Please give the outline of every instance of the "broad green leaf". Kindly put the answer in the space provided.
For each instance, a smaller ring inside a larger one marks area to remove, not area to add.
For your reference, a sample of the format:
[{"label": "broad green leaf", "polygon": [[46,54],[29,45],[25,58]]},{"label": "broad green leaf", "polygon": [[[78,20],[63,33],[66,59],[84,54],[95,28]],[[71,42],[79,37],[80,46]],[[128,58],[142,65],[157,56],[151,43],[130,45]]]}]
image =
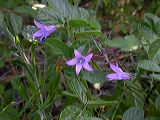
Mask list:
[{"label": "broad green leaf", "polygon": [[102,32],[99,30],[89,30],[91,31],[78,32],[76,32],[76,36],[85,36],[98,35],[102,35]]},{"label": "broad green leaf", "polygon": [[[138,28],[139,32],[143,36],[144,40],[142,40],[142,43],[144,44],[147,43],[149,41],[151,43],[154,41],[158,39],[158,36],[154,33],[154,31],[150,28],[148,26],[142,24],[142,25],[139,26],[139,29]],[[145,41],[144,41],[145,40]]]},{"label": "broad green leaf", "polygon": [[160,81],[160,74],[151,74],[150,76],[154,78],[155,80]]},{"label": "broad green leaf", "polygon": [[155,105],[157,110],[160,111],[160,96],[158,96],[155,101]]},{"label": "broad green leaf", "polygon": [[153,30],[155,34],[156,33],[159,37],[160,27],[160,18],[159,17],[154,15],[151,13],[145,13],[144,16],[144,21],[147,26],[152,29],[152,32]]},{"label": "broad green leaf", "polygon": [[144,118],[144,113],[143,109],[142,109],[138,107],[133,107],[131,108],[130,108],[126,111],[125,112],[123,115],[123,116],[122,120],[143,120]]},{"label": "broad green leaf", "polygon": [[82,111],[82,109],[78,107],[71,105],[69,106],[62,111],[60,115],[60,120],[81,120],[82,117],[90,117],[90,115],[87,115],[89,114],[84,111]]},{"label": "broad green leaf", "polygon": [[[87,10],[84,9],[76,6],[74,6],[70,4],[69,4],[68,0],[48,0],[48,2],[51,7],[50,6],[51,10],[52,11],[55,13],[51,13],[50,16],[52,16],[56,19],[59,18],[57,19],[61,19],[61,21],[64,21],[64,17],[68,22],[68,20],[75,19],[89,19],[90,17],[90,16]],[[47,11],[46,13],[48,14]]]},{"label": "broad green leaf", "polygon": [[89,82],[93,84],[96,83],[102,83],[106,82],[106,76],[105,78],[106,75],[107,74],[101,71],[95,70],[92,72],[83,72],[83,79],[88,81]]},{"label": "broad green leaf", "polygon": [[104,43],[107,45],[111,47],[121,48],[123,51],[133,51],[137,49],[138,49],[140,42],[134,35],[128,35],[130,36],[126,36],[122,39],[123,38],[119,39],[108,40]]},{"label": "broad green leaf", "polygon": [[155,41],[154,41],[149,48],[148,57],[149,55],[150,60],[153,60],[154,57],[160,49],[160,39],[159,39]]},{"label": "broad green leaf", "polygon": [[10,16],[10,21],[13,29],[16,35],[21,32],[22,26],[22,19],[17,15],[13,13],[11,13]]},{"label": "broad green leaf", "polygon": [[4,14],[0,9],[0,26],[1,28],[4,20]]},{"label": "broad green leaf", "polygon": [[5,107],[3,113],[5,113],[9,116],[11,120],[17,120],[18,118],[18,110],[11,106],[11,103],[10,105]]},{"label": "broad green leaf", "polygon": [[45,43],[45,44],[49,46],[49,47],[54,53],[62,55],[66,57],[69,57],[70,55],[70,49],[66,44],[59,40],[55,39],[54,39],[50,38],[52,39],[47,39]]},{"label": "broad green leaf", "polygon": [[[160,18],[159,17],[154,15],[151,13],[146,13],[144,14],[144,18],[145,24],[146,22],[149,26],[153,26],[151,25],[158,23],[156,22],[160,22]],[[153,23],[152,24],[152,22],[153,22]]]},{"label": "broad green leaf", "polygon": [[160,49],[159,49],[153,58],[153,61],[158,64],[160,64]]},{"label": "broad green leaf", "polygon": [[25,5],[21,5],[23,6],[19,6],[15,8],[14,7],[14,11],[21,14],[28,14],[33,16],[37,14],[36,13],[32,8],[31,6]]},{"label": "broad green leaf", "polygon": [[69,13],[71,8],[71,6],[68,1],[69,0],[48,0],[49,5],[51,5],[52,9],[56,10],[57,13],[61,16],[65,17],[69,17]]},{"label": "broad green leaf", "polygon": [[82,82],[76,79],[73,79],[68,82],[70,90],[76,95],[78,99],[82,101],[83,104],[86,104],[88,100],[86,92],[87,92],[86,88],[85,87],[82,83]]},{"label": "broad green leaf", "polygon": [[63,91],[62,94],[63,95],[64,95],[77,98],[77,96],[67,91]]},{"label": "broad green leaf", "polygon": [[88,22],[85,20],[77,19],[73,19],[68,22],[71,27],[84,27],[88,26]]},{"label": "broad green leaf", "polygon": [[92,21],[88,21],[89,26],[91,30],[101,30],[101,26],[99,22],[95,20],[90,20]]},{"label": "broad green leaf", "polygon": [[118,101],[107,101],[99,99],[100,100],[92,100],[88,101],[88,105],[112,105],[114,103],[118,103]]},{"label": "broad green leaf", "polygon": [[95,117],[81,117],[81,119],[79,120],[102,120],[102,119]]},{"label": "broad green leaf", "polygon": [[155,63],[151,61],[147,60],[143,60],[139,62],[138,65],[139,67],[149,71],[158,72],[160,72],[160,67]]},{"label": "broad green leaf", "polygon": [[0,112],[0,120],[14,120],[11,118],[10,117],[8,114],[1,112]]}]

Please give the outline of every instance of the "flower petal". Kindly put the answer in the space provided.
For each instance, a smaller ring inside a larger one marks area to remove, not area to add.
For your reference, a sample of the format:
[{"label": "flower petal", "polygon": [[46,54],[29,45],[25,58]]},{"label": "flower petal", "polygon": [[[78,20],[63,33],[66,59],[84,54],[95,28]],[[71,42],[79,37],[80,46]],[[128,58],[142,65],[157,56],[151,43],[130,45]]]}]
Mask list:
[{"label": "flower petal", "polygon": [[44,31],[45,30],[42,29],[38,30],[35,34],[34,32],[33,37],[39,37],[44,36]]},{"label": "flower petal", "polygon": [[53,32],[56,30],[56,26],[52,25],[48,25],[50,26],[44,26],[44,29],[47,31],[52,33]]},{"label": "flower petal", "polygon": [[77,58],[74,58],[70,60],[65,63],[70,66],[72,65],[75,65],[77,62]]},{"label": "flower petal", "polygon": [[74,54],[76,58],[81,58],[82,57],[81,53],[79,53],[75,48],[74,50]]},{"label": "flower petal", "polygon": [[127,74],[122,74],[121,76],[122,80],[129,80],[130,78],[131,77]]},{"label": "flower petal", "polygon": [[105,77],[109,79],[109,81],[116,80],[118,80],[118,74],[115,73],[109,74]]},{"label": "flower petal", "polygon": [[89,62],[85,62],[83,65],[83,67],[87,70],[91,72],[92,70],[93,72],[93,70],[88,63]]},{"label": "flower petal", "polygon": [[[115,64],[110,63],[110,66],[113,71],[117,73],[123,73],[122,69],[117,66],[113,65]],[[118,64],[117,63],[117,65],[118,65]]]},{"label": "flower petal", "polygon": [[93,56],[92,52],[91,54],[90,54],[85,57],[85,61],[87,61],[87,62],[91,60]]},{"label": "flower petal", "polygon": [[42,36],[40,39],[40,43],[42,44],[43,43],[43,39],[45,39],[45,36]]},{"label": "flower petal", "polygon": [[76,74],[78,75],[80,72],[82,68],[82,65],[80,64],[76,64]]},{"label": "flower petal", "polygon": [[35,20],[34,19],[34,24],[39,28],[43,28],[44,26],[44,25],[40,23]]}]

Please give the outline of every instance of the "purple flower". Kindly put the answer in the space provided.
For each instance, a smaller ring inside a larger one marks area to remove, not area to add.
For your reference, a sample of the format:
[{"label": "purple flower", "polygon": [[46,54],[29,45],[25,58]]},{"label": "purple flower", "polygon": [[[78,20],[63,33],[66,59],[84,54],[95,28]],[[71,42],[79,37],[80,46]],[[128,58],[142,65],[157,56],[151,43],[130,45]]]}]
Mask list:
[{"label": "purple flower", "polygon": [[51,33],[56,31],[56,26],[54,25],[48,25],[48,26],[40,23],[34,20],[34,24],[40,29],[35,33],[33,34],[33,38],[40,37],[40,41],[42,44],[44,38],[45,40]]},{"label": "purple flower", "polygon": [[90,61],[93,55],[92,53],[86,56],[81,55],[81,53],[79,53],[75,48],[74,51],[75,58],[72,59],[66,62],[67,65],[71,66],[76,65],[76,74],[78,75],[80,72],[82,68],[82,67],[89,71],[93,71],[93,70],[90,66],[88,62]]},{"label": "purple flower", "polygon": [[123,71],[120,67],[119,69],[117,62],[116,65],[116,66],[112,64],[110,64],[111,69],[116,73],[109,74],[105,77],[109,79],[109,81],[116,80],[129,80],[130,78],[128,73],[124,72]]}]

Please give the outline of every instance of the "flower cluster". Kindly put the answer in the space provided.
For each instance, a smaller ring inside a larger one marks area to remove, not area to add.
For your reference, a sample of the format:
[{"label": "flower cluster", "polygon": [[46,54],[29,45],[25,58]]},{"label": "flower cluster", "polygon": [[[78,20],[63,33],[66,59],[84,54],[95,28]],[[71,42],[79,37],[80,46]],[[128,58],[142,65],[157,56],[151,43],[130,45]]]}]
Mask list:
[{"label": "flower cluster", "polygon": [[[74,48],[74,53],[75,57],[72,59],[66,62],[66,64],[70,66],[74,66],[75,64],[76,68],[76,73],[78,76],[80,72],[82,68],[83,68],[89,71],[90,72],[94,71],[93,70],[91,66],[90,67],[89,63],[93,56],[93,54],[92,53],[88,54],[90,55],[84,56],[79,52],[75,49]],[[52,33],[56,31],[56,26],[54,25],[47,25],[49,26],[40,23],[34,20],[34,24],[40,29],[37,32],[33,34],[33,38],[40,37],[40,41],[42,44],[43,40],[44,39],[45,39]],[[109,81],[116,80],[129,80],[130,78],[129,74],[125,72],[123,72],[123,71],[118,65],[118,63],[115,64],[117,65],[113,65],[111,62],[110,65],[111,68],[115,73],[108,74],[106,77]]]}]

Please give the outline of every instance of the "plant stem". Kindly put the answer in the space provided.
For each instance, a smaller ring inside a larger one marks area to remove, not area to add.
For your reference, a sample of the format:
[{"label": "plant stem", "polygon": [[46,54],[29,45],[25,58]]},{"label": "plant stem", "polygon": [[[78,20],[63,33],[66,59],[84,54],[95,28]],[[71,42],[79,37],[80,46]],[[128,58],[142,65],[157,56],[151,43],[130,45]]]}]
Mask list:
[{"label": "plant stem", "polygon": [[[39,78],[38,75],[40,74],[37,74],[38,70],[37,72],[37,68],[35,60],[35,53],[36,43],[33,42],[32,45],[32,64],[33,68],[35,75],[34,73],[35,79],[35,86],[38,91],[39,96],[40,100],[40,104],[43,104],[43,97],[40,90],[40,87],[38,79]],[[44,116],[45,116],[43,111],[39,111],[41,112],[38,112],[40,116],[41,120],[44,120]]]}]

